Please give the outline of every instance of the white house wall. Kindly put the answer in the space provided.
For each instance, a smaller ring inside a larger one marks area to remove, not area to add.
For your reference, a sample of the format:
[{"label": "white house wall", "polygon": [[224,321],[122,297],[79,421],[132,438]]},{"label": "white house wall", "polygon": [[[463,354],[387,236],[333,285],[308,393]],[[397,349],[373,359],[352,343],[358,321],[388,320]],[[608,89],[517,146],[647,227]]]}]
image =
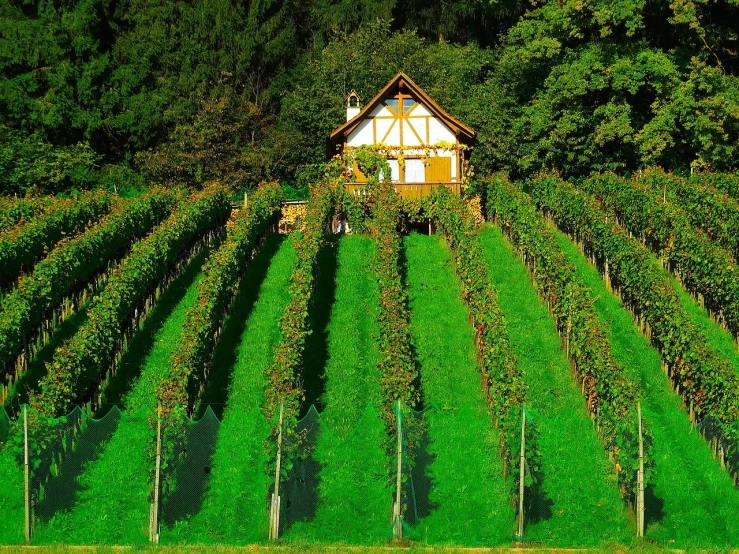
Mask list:
[{"label": "white house wall", "polygon": [[442,142],[455,143],[456,138],[453,132],[442,122],[435,118],[429,118],[429,144],[437,144]]},{"label": "white house wall", "polygon": [[361,121],[352,133],[354,141],[358,144],[373,144],[373,130],[372,119],[366,119]]},{"label": "white house wall", "polygon": [[[456,137],[450,128],[441,120],[432,116],[431,112],[419,102],[403,120],[402,145],[399,120],[382,104],[373,109],[370,113],[347,137],[347,147],[355,147],[381,143],[406,147],[437,144],[441,142],[455,143]],[[452,172],[456,171],[454,163]]]}]

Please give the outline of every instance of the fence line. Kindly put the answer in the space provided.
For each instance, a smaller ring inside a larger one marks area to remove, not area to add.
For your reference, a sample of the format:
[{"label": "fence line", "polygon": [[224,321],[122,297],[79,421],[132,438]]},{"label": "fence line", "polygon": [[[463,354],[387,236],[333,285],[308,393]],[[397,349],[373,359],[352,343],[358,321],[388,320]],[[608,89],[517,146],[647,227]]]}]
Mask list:
[{"label": "fence line", "polygon": [[[148,540],[157,543],[198,513],[208,492],[212,460],[221,423],[209,407],[197,422],[179,414],[180,421],[165,424],[156,414],[127,414],[115,408],[98,421],[79,407],[62,418],[44,418],[24,404],[19,421],[13,421],[0,408],[0,464],[6,461],[17,464],[19,473],[24,474],[23,501],[25,512],[23,535],[19,530],[14,536],[33,542],[36,528],[42,531],[42,543],[57,520],[93,499],[80,499],[84,472],[98,461],[107,443],[116,431],[120,418],[129,418],[156,428],[156,443],[131,444],[132,448],[152,448],[151,467],[141,467],[151,485],[149,514],[141,513],[141,529],[148,517]],[[338,440],[312,406],[306,416],[299,421],[293,446],[285,450],[281,433],[284,421],[276,422],[276,449],[278,453],[274,482],[264,500],[265,535],[272,539],[282,537],[293,525],[310,523],[317,512],[322,465],[313,456],[320,435],[332,437],[328,444],[340,446],[350,440],[365,440],[362,436],[363,426],[359,425],[344,439]],[[397,402],[396,407],[399,434],[383,446],[388,454],[387,480],[394,484],[388,487],[387,518],[387,536],[378,539],[401,538],[434,509],[428,499],[433,486],[425,472],[431,459],[426,452],[424,421],[429,411],[455,417],[455,413],[444,412],[433,406],[421,412],[415,412]],[[0,525],[0,543],[13,543],[15,539],[3,537]],[[214,471],[228,471],[227,467],[215,467]],[[238,543],[239,537],[235,536],[228,539]]]}]

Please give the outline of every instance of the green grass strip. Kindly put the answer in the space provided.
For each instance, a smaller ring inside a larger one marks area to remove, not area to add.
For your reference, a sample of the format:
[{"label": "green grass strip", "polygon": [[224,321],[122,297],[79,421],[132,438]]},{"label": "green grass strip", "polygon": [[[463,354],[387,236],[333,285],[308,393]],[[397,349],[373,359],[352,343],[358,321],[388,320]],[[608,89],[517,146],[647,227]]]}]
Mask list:
[{"label": "green grass strip", "polygon": [[475,352],[473,331],[468,321],[469,313],[461,298],[459,281],[448,248],[442,245],[439,237],[412,234],[404,240],[407,263],[407,282],[411,315],[412,340],[420,367],[422,397],[425,407],[433,407],[426,415],[428,450],[431,460],[427,470],[431,483],[428,501],[432,508],[430,515],[422,520],[414,531],[418,539],[428,543],[448,543],[472,545],[502,543],[513,535],[514,516],[505,479],[501,478],[502,464],[497,451],[499,440],[491,422],[480,385]]},{"label": "green grass strip", "polygon": [[[546,306],[542,303],[529,279],[526,268],[497,227],[487,226],[480,236],[492,280],[499,293],[499,302],[507,320],[511,343],[523,373],[528,392],[528,408],[538,432],[537,438],[543,473],[542,498],[536,499],[526,518],[525,539],[553,546],[596,545],[604,541],[628,541],[631,535],[618,489],[616,476],[597,436],[579,389],[573,379],[567,358],[561,347],[561,341]],[[583,534],[584,527],[591,531]]]},{"label": "green grass strip", "polygon": [[344,236],[339,243],[335,298],[327,330],[329,356],[325,370],[326,385],[321,400],[322,420],[338,438],[345,438],[358,422],[366,405],[371,404],[379,410],[381,399],[377,364],[379,353],[376,341],[379,330],[377,321],[378,301],[378,286],[371,269],[371,263],[374,256],[374,246],[370,238],[356,236]]},{"label": "green grass strip", "polygon": [[565,235],[557,230],[556,238],[569,261],[576,266],[582,279],[594,293],[596,311],[599,317],[610,329],[614,355],[621,366],[628,368],[638,377],[643,391],[642,406],[645,421],[650,425],[654,439],[653,450],[655,465],[654,489],[647,491],[646,500],[647,536],[670,546],[699,548],[735,546],[739,543],[739,492],[733,487],[731,479],[713,458],[707,444],[692,428],[682,406],[681,398],[671,391],[669,380],[661,369],[659,354],[633,324],[631,313],[622,306],[616,296],[608,292],[598,271]]},{"label": "green grass strip", "polygon": [[[272,483],[265,471],[267,460],[263,445],[271,430],[260,409],[265,405],[265,373],[273,362],[275,349],[281,338],[279,320],[290,298],[289,285],[295,262],[295,249],[291,238],[283,241],[272,259],[240,339],[228,387],[228,401],[219,430],[208,487],[201,510],[189,523],[183,522],[167,534],[166,541],[212,542],[226,542],[234,544],[247,544],[266,539],[268,530],[267,501],[268,486]],[[246,315],[242,312],[232,309],[224,327],[224,336],[230,334],[229,328]],[[218,366],[221,360],[230,358],[219,347],[214,355],[212,372],[223,371]],[[248,272],[242,283],[242,289],[254,284]],[[238,294],[233,306],[239,306]],[[261,251],[253,263],[260,261]],[[268,242],[279,239],[273,235]]]},{"label": "green grass strip", "polygon": [[321,465],[317,512],[313,521],[294,525],[285,537],[359,544],[378,543],[391,537],[392,489],[389,482],[389,470],[391,462],[382,446],[389,439],[378,414],[381,404],[378,362],[378,287],[371,268],[375,246],[370,238],[346,235],[338,242],[338,253],[335,296],[326,330],[327,336],[328,358],[324,370],[325,387],[321,400],[321,425],[315,450],[315,458]]},{"label": "green grass strip", "polygon": [[154,310],[170,313],[161,326],[156,326],[162,319],[152,312],[129,346],[130,355],[122,360],[121,369],[125,375],[137,370],[127,366],[141,358],[139,340],[149,348],[138,375],[130,375],[133,385],[121,398],[128,412],[123,415],[113,436],[103,448],[97,460],[87,466],[80,477],[82,488],[77,497],[77,502],[71,510],[57,514],[47,523],[38,525],[35,540],[40,543],[51,542],[132,544],[148,542],[149,499],[153,486],[152,478],[153,472],[152,454],[155,441],[148,418],[155,414],[157,405],[156,389],[167,375],[169,359],[184,321],[186,311],[196,300],[198,282],[203,274],[198,271],[204,259],[199,255],[156,303]]}]

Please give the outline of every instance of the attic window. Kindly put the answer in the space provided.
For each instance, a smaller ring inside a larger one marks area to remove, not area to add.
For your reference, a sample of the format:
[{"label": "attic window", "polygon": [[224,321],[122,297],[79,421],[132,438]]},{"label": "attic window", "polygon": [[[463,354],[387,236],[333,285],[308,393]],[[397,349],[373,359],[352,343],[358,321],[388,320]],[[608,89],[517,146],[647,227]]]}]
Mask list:
[{"label": "attic window", "polygon": [[396,99],[387,99],[384,103],[396,113],[398,112],[398,100]]},{"label": "attic window", "polygon": [[415,99],[410,98],[406,98],[404,99],[403,100],[403,113],[406,114],[416,103]]}]

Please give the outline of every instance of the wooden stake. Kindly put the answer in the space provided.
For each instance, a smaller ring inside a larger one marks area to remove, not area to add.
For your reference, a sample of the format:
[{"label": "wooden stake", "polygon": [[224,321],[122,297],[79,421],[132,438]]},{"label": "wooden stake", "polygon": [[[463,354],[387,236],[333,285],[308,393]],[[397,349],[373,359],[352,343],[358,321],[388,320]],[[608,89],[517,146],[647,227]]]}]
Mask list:
[{"label": "wooden stake", "polygon": [[159,531],[158,527],[159,507],[160,483],[161,455],[161,405],[158,406],[157,436],[156,459],[155,478],[154,495],[153,512],[151,520],[150,538],[151,542],[158,543],[159,541]]},{"label": "wooden stake", "polygon": [[519,540],[523,540],[524,526],[524,497],[525,475],[525,427],[526,423],[525,408],[522,404],[522,423],[521,438],[520,461],[519,493],[519,515],[518,536]]},{"label": "wooden stake", "polygon": [[29,454],[28,431],[27,410],[29,406],[25,405],[23,406],[24,428],[24,493],[25,515],[25,539],[28,544],[31,540],[32,530],[31,501],[30,492],[30,477]]},{"label": "wooden stake", "polygon": [[279,536],[280,498],[279,492],[281,468],[282,446],[283,419],[284,415],[284,402],[281,402],[280,410],[278,440],[277,456],[275,476],[275,485],[272,497],[270,520],[270,531],[269,536],[270,540],[277,540]]},{"label": "wooden stake", "polygon": [[394,506],[393,520],[394,524],[394,538],[399,540],[402,539],[401,502],[402,468],[402,427],[400,405],[399,399],[396,404],[397,460],[396,494],[396,498]]},{"label": "wooden stake", "polygon": [[643,444],[642,421],[640,404],[638,401],[637,405],[637,409],[639,436],[639,464],[637,490],[637,537],[644,537],[645,518],[644,481],[644,453]]}]

